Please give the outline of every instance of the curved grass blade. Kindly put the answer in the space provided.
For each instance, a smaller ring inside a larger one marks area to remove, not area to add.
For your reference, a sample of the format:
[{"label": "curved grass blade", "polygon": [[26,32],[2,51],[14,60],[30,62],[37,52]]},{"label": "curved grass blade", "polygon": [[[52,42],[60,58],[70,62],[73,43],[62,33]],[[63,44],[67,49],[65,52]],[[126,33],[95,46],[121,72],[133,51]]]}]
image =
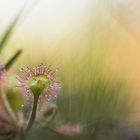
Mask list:
[{"label": "curved grass blade", "polygon": [[7,70],[12,66],[21,54],[22,52],[22,50],[18,50],[12,57],[13,58],[9,58],[11,59],[6,63],[5,68]]},{"label": "curved grass blade", "polygon": [[6,30],[3,34],[1,38],[0,36],[0,54],[3,49],[8,40],[12,33],[19,20],[20,16],[21,18],[22,11],[20,11],[18,15],[17,15],[9,26],[9,28],[8,26]]}]

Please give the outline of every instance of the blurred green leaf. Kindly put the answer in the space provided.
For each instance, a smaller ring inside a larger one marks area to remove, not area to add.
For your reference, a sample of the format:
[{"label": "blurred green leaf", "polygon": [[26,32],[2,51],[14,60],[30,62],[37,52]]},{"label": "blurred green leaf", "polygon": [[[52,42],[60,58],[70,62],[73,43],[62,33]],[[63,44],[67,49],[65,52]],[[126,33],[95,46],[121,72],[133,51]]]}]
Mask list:
[{"label": "blurred green leaf", "polygon": [[21,95],[20,91],[15,88],[9,88],[5,91],[7,91],[6,94],[7,92],[7,97],[10,104],[13,110],[16,111],[20,109],[21,109],[21,107],[24,102],[23,97]]},{"label": "blurred green leaf", "polygon": [[9,58],[11,59],[6,63],[5,68],[7,70],[11,67],[21,54],[22,52],[22,50],[18,50],[12,57],[13,58]]},{"label": "blurred green leaf", "polygon": [[10,27],[7,27],[6,31],[5,31],[0,39],[0,54],[3,49],[8,40],[12,33],[14,29],[17,24],[17,22],[18,22],[21,15],[22,11],[20,11],[17,16],[16,16],[12,22],[9,26]]}]

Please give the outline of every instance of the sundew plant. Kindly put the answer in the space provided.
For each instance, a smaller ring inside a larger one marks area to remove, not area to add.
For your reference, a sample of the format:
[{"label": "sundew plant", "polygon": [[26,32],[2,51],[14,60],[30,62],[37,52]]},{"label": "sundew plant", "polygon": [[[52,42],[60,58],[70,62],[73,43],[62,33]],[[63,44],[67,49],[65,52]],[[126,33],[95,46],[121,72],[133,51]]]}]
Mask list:
[{"label": "sundew plant", "polygon": [[[41,36],[41,40],[38,44],[35,37],[39,40],[38,34],[42,32],[42,28],[40,25],[37,33],[34,29],[33,34],[25,35],[22,29],[21,30],[23,37],[19,35],[17,40],[20,42],[21,47],[14,52],[12,51],[12,56],[9,57],[9,46],[11,37],[13,37],[17,30],[17,26],[23,13],[27,14],[29,11],[25,8],[21,10],[0,36],[0,116],[0,140],[140,140],[139,115],[139,98],[137,90],[139,85],[138,82],[138,77],[130,76],[130,72],[127,71],[128,65],[125,65],[124,60],[128,61],[131,60],[131,64],[134,63],[132,59],[128,58],[126,59],[123,53],[124,50],[119,51],[120,46],[131,44],[126,36],[124,40],[120,37],[119,31],[116,26],[123,27],[138,38],[138,34],[129,29],[130,25],[127,24],[127,20],[129,21],[127,14],[131,13],[132,8],[127,8],[124,2],[117,1],[113,3],[110,1],[106,2],[102,1],[91,1],[89,7],[93,10],[86,12],[87,17],[83,19],[79,16],[80,23],[73,27],[71,26],[70,33],[66,33],[61,36],[58,31],[64,32],[62,26],[66,27],[66,21],[62,19],[65,15],[62,9],[63,6],[57,10],[57,4],[65,2],[61,0],[57,3],[55,0],[51,3],[47,2],[49,11],[47,18],[52,17],[50,18],[53,22],[53,25],[57,24],[62,28],[56,29],[51,28],[46,31],[44,26],[50,26],[50,20],[44,21],[43,28],[43,32],[45,32],[45,40]],[[67,16],[73,16],[66,10],[71,9],[71,3],[67,1],[65,11]],[[46,37],[46,33],[52,35],[49,30],[52,30],[55,39],[52,42],[52,38]],[[51,45],[47,49],[42,47],[47,39],[47,45]],[[56,12],[50,8],[50,5],[55,3]],[[82,5],[80,8],[85,7],[86,2],[81,0]],[[110,22],[110,18],[116,19],[114,23]],[[105,21],[104,13],[108,13],[108,15]],[[37,21],[35,24],[33,21],[31,27],[41,21]],[[90,7],[97,7],[96,12]],[[97,15],[91,16],[93,12],[98,13]],[[83,23],[89,28],[83,28]],[[24,47],[24,45],[28,47],[26,52]],[[30,40],[30,35],[33,40],[31,44]],[[74,9],[70,12],[77,13]],[[133,67],[132,66],[128,69],[132,71]],[[58,17],[63,20],[59,22]],[[70,19],[66,20],[71,24]],[[62,41],[57,42],[57,38]],[[127,42],[123,41],[127,38]],[[135,47],[138,43],[134,43]],[[112,46],[117,47],[112,49]],[[132,3],[128,0],[130,5]],[[7,60],[4,59],[6,55]],[[37,13],[39,16],[42,14]]]}]

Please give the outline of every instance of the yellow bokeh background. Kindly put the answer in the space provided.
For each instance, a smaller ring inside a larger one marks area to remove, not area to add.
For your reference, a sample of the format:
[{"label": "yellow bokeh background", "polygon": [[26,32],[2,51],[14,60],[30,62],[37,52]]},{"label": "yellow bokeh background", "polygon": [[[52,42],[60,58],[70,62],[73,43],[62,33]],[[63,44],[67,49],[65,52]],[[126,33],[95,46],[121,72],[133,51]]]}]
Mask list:
[{"label": "yellow bokeh background", "polygon": [[[16,29],[4,50],[2,57],[4,59],[5,63],[9,57],[19,48],[23,49],[23,53],[14,68],[19,68],[25,65],[34,65],[40,63],[47,63],[60,67],[62,71],[70,72],[73,69],[77,70],[81,65],[86,68],[87,65],[95,59],[100,58],[103,64],[103,68],[107,75],[115,77],[122,77],[126,78],[133,91],[134,95],[136,99],[136,105],[134,109],[137,113],[137,107],[139,102],[140,80],[140,26],[139,28],[140,20],[139,7],[140,1],[126,0],[65,0],[43,0],[38,1],[33,1],[34,4],[30,3],[25,10],[24,16],[21,19]],[[9,20],[18,11],[20,5],[22,5],[21,2],[15,0],[15,5],[13,4],[11,8],[8,12],[3,12],[8,10],[9,6],[5,3],[4,7],[0,14],[1,27],[4,27],[6,22],[10,23]],[[19,7],[15,11],[16,3],[21,3],[16,7]],[[1,13],[6,13],[5,16]]]}]

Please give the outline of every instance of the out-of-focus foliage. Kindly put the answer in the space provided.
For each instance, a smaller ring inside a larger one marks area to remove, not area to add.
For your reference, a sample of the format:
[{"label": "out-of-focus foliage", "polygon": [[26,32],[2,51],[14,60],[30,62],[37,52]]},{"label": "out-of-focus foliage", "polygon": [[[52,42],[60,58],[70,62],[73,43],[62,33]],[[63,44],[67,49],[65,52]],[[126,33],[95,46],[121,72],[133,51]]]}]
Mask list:
[{"label": "out-of-focus foliage", "polygon": [[[137,47],[139,43],[133,40],[138,39],[138,34],[134,28],[133,21],[130,22],[129,16],[130,12],[132,17],[131,9],[127,4],[127,2],[120,2],[119,0],[114,3],[110,1],[106,2],[102,1],[102,3],[98,2],[97,7],[97,14],[89,18],[85,18],[89,24],[84,24],[86,27],[76,25],[72,32],[67,35],[64,39],[56,40],[51,44],[47,43],[47,34],[44,39],[46,39],[43,43],[42,37],[37,38],[32,35],[31,40],[27,34],[27,38],[21,44],[28,47],[25,49],[25,53],[15,68],[15,69],[23,64],[32,65],[39,63],[46,63],[51,64],[55,67],[57,64],[59,68],[58,76],[62,84],[62,87],[56,102],[58,107],[58,111],[53,121],[42,128],[34,128],[30,134],[30,139],[38,139],[42,140],[46,139],[51,140],[64,140],[92,140],[90,139],[99,140],[121,140],[136,139],[136,136],[131,129],[135,124],[130,119],[137,110],[135,112],[136,103],[139,98],[136,99],[137,96],[132,88],[138,80],[136,74],[131,76],[132,71],[137,72],[135,69],[137,64],[135,60],[138,60],[139,50]],[[84,125],[84,131],[81,135],[71,137],[58,133],[59,127],[71,123]],[[13,108],[16,110],[21,106],[21,100],[19,96],[13,94],[12,89],[8,94],[9,99]],[[20,38],[18,38],[16,42],[20,42]],[[129,76],[128,70],[132,70]],[[92,9],[89,13],[92,15]],[[131,48],[134,45],[135,50]],[[140,123],[137,120],[136,123]],[[12,64],[9,60],[9,63]]]}]

